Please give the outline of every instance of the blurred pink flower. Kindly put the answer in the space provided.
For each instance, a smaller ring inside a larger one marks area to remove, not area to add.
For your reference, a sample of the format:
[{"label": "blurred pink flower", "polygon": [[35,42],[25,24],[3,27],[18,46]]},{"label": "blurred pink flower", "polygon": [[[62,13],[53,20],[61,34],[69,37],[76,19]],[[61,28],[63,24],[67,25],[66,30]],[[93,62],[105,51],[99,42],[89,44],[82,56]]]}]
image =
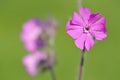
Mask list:
[{"label": "blurred pink flower", "polygon": [[41,23],[39,19],[32,19],[28,21],[23,25],[23,30],[21,34],[21,38],[24,43],[25,47],[25,49],[26,49],[31,52],[36,51],[40,46],[44,46],[45,43],[44,40],[41,39],[40,36],[42,32],[42,30]]},{"label": "blurred pink flower", "polygon": [[44,26],[45,34],[52,38],[54,38],[58,30],[58,25],[59,27],[58,21],[57,21],[52,17],[47,17],[49,18],[45,21],[44,22]]},{"label": "blurred pink flower", "polygon": [[74,39],[75,39],[75,45],[82,50],[85,48],[86,49],[89,51],[93,46],[94,44],[94,39],[98,40],[102,40],[106,38],[107,37],[106,32],[107,32],[106,27],[106,21],[105,17],[101,17],[103,16],[99,13],[95,14],[91,14],[91,11],[87,8],[83,7],[85,8],[81,8],[79,12],[79,13],[74,12],[74,14],[72,18],[72,20],[69,20],[66,26],[67,33]]},{"label": "blurred pink flower", "polygon": [[43,65],[39,63],[43,62],[47,60],[47,54],[46,54],[42,52],[34,52],[36,53],[32,53],[24,57],[22,63],[23,61],[24,66],[25,66],[27,71],[30,75],[31,76],[35,76],[36,75],[40,65],[41,66]]}]

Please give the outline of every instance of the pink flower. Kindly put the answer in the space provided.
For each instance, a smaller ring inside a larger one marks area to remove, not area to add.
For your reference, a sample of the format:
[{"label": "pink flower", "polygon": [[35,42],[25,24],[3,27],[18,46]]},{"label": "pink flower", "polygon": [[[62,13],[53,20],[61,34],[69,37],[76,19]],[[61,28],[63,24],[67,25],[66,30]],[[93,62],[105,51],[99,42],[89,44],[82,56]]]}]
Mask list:
[{"label": "pink flower", "polygon": [[43,42],[45,41],[41,39],[40,36],[42,32],[42,29],[41,24],[39,19],[32,19],[28,21],[23,25],[23,30],[21,34],[21,38],[24,43],[25,47],[25,49],[31,52],[35,51],[41,46],[45,46],[42,44],[46,44]]},{"label": "pink flower", "polygon": [[26,68],[27,72],[31,75],[29,76],[35,76],[36,75],[40,65],[41,66],[43,65],[39,63],[43,62],[47,60],[47,54],[46,54],[42,52],[34,52],[36,53],[32,53],[28,55],[23,58],[23,63]]},{"label": "pink flower", "polygon": [[107,32],[106,27],[106,21],[105,17],[102,17],[102,15],[100,13],[94,14],[93,15],[89,9],[84,7],[85,8],[81,8],[79,12],[79,13],[74,12],[74,14],[72,18],[72,20],[69,20],[66,27],[67,32],[75,41],[75,45],[82,50],[85,48],[86,49],[89,51],[93,46],[94,44],[94,39],[98,40],[102,40],[106,38],[107,37],[106,32]]}]

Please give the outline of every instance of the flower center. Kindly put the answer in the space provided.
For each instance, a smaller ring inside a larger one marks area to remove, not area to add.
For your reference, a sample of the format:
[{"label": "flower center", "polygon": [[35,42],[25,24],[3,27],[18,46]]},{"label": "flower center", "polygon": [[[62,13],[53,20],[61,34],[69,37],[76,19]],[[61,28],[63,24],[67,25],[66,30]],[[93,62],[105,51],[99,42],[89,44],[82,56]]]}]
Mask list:
[{"label": "flower center", "polygon": [[84,28],[86,29],[84,30],[89,31],[90,28],[88,26]]}]

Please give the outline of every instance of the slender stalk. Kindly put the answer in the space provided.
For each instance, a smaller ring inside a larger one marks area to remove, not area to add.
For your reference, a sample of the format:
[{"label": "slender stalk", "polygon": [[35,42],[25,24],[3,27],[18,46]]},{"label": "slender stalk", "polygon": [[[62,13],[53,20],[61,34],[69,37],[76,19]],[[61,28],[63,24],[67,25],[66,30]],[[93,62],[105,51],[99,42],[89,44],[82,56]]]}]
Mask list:
[{"label": "slender stalk", "polygon": [[51,67],[49,68],[52,79],[52,80],[56,80],[56,79],[53,68]]},{"label": "slender stalk", "polygon": [[82,7],[82,0],[78,0],[78,9]]},{"label": "slender stalk", "polygon": [[82,80],[83,72],[84,65],[85,55],[85,48],[82,52],[81,58],[80,61],[81,59],[80,66],[79,76],[78,80]]}]

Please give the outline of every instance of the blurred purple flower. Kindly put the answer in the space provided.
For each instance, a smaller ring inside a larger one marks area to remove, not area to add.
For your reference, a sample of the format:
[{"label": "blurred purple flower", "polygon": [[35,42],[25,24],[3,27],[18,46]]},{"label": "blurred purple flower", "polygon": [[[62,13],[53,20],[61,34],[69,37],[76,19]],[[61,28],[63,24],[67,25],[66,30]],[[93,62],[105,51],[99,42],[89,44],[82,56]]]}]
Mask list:
[{"label": "blurred purple flower", "polygon": [[54,38],[58,29],[58,23],[53,17],[49,17],[44,23],[44,26],[45,34],[49,36],[47,37],[51,37]]},{"label": "blurred purple flower", "polygon": [[106,27],[106,19],[103,17],[102,16],[100,13],[95,14],[91,14],[91,11],[87,8],[83,7],[85,8],[81,8],[79,12],[81,14],[79,14],[75,12],[74,13],[73,18],[72,16],[72,20],[68,21],[66,28],[68,34],[74,39],[75,39],[75,45],[82,50],[85,48],[89,51],[93,46],[94,44],[94,39],[98,40],[102,40],[106,38],[107,37],[106,32],[107,32]]},{"label": "blurred purple flower", "polygon": [[41,38],[40,37],[41,33],[42,35],[42,27],[41,26],[42,24],[39,19],[32,19],[28,21],[23,25],[23,30],[21,34],[21,38],[24,43],[25,47],[25,49],[31,52],[35,51],[39,48],[44,46],[45,45],[45,41]]},{"label": "blurred purple flower", "polygon": [[42,64],[39,64],[45,61],[47,61],[47,54],[46,54],[42,52],[34,52],[36,53],[32,53],[28,55],[23,58],[23,63],[26,68],[27,72],[31,75],[29,76],[35,76],[37,73],[40,66],[42,66]]}]

